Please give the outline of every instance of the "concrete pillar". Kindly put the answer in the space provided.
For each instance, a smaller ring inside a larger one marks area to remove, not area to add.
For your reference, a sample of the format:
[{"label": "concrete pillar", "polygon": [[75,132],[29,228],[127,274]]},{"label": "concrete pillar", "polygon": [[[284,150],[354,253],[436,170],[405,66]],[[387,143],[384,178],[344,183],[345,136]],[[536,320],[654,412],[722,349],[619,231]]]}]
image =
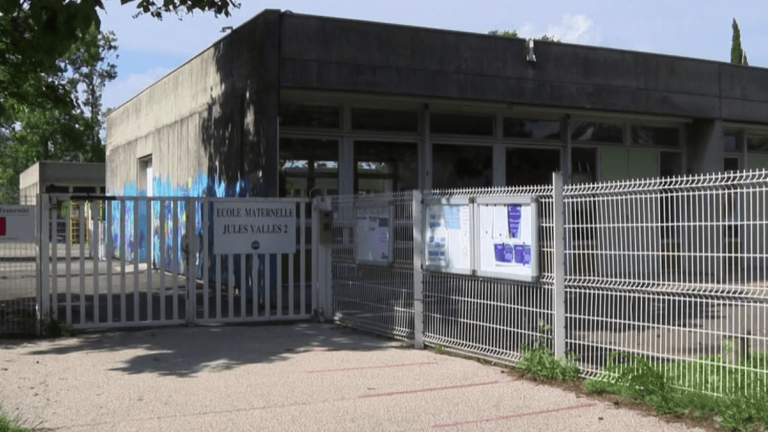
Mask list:
[{"label": "concrete pillar", "polygon": [[[728,279],[731,275],[726,272],[728,268],[721,257],[724,250],[725,235],[724,226],[730,215],[730,209],[710,194],[689,196],[684,204],[685,211],[680,222],[687,222],[684,237],[686,241],[684,248],[686,259],[684,263],[687,280],[693,283],[718,283]],[[689,174],[712,173],[722,172],[724,168],[723,120],[696,120],[687,127],[687,169]]]},{"label": "concrete pillar", "polygon": [[719,172],[724,170],[724,163],[723,128],[722,120],[717,119],[715,120],[697,120],[688,125],[686,133],[687,139],[687,163],[688,173],[696,173]]}]

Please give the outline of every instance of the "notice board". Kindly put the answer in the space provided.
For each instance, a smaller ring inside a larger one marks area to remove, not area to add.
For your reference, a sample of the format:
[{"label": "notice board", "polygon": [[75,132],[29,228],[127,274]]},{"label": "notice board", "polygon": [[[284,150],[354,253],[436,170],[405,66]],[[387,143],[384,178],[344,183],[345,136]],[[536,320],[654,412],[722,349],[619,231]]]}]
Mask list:
[{"label": "notice board", "polygon": [[425,232],[424,243],[425,267],[430,270],[467,274],[472,272],[472,213],[469,198],[442,198],[427,201],[425,207]]},{"label": "notice board", "polygon": [[476,247],[474,267],[478,275],[482,276],[513,279],[530,282],[537,281],[539,274],[538,216],[535,197],[477,197],[475,205],[476,228],[475,233]]},{"label": "notice board", "polygon": [[377,203],[359,203],[355,204],[356,231],[354,247],[356,262],[377,265],[391,265],[393,257],[393,233],[394,209],[391,202]]}]

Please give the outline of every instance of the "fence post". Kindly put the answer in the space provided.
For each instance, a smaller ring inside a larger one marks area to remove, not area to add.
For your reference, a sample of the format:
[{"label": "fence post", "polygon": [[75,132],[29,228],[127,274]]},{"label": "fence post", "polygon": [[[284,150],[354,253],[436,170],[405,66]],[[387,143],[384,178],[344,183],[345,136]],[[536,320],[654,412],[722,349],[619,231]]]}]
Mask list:
[{"label": "fence post", "polygon": [[554,281],[553,310],[554,318],[553,323],[554,351],[555,357],[564,357],[566,352],[565,288],[565,216],[563,176],[562,172],[554,172],[553,177],[553,214],[554,236]]},{"label": "fence post", "polygon": [[331,198],[326,195],[312,198],[312,266],[312,306],[311,310],[321,322],[332,322],[334,317],[331,287],[333,283],[331,279],[333,226],[331,217],[332,205]]},{"label": "fence post", "polygon": [[38,208],[39,213],[38,218],[40,223],[38,252],[39,262],[39,274],[38,305],[39,309],[38,316],[38,334],[42,334],[44,321],[50,318],[50,279],[49,275],[50,265],[50,208],[49,195],[45,194],[38,194]]},{"label": "fence post", "polygon": [[422,196],[421,192],[414,190],[412,196],[412,212],[413,234],[413,261],[414,305],[414,344],[416,349],[424,349],[424,330],[423,307],[423,263],[422,261],[424,248],[423,241],[423,229],[424,227],[422,215]]},{"label": "fence post", "polygon": [[186,287],[185,291],[186,305],[186,325],[191,325],[195,324],[197,306],[196,308],[196,262],[197,254],[201,249],[198,243],[198,236],[196,230],[196,217],[197,199],[189,197],[185,201],[186,222],[185,231],[187,242],[187,247],[185,268],[186,272]]}]

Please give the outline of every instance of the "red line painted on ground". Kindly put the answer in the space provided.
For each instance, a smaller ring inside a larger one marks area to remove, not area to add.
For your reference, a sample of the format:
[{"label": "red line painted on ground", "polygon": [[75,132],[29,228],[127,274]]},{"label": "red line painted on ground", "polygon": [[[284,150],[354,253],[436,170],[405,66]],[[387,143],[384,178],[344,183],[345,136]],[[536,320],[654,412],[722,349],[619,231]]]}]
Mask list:
[{"label": "red line painted on ground", "polygon": [[502,382],[497,380],[488,382],[450,386],[430,388],[395,392],[385,393],[381,393],[361,395],[360,398],[364,398],[381,397],[399,395],[428,392],[446,390],[465,388],[484,386],[496,384]]},{"label": "red line painted on ground", "polygon": [[522,413],[483,419],[444,424],[439,424],[433,425],[433,428],[445,428],[476,424],[490,422],[513,419],[525,417],[535,416],[566,411],[569,411],[593,407],[597,405],[595,402],[590,404],[586,404],[570,406],[545,410]]},{"label": "red line painted on ground", "polygon": [[422,362],[418,363],[399,364],[391,365],[370,366],[362,367],[356,367],[348,368],[334,369],[314,370],[306,371],[306,373],[315,373],[338,372],[353,371],[358,370],[377,369],[394,368],[415,366],[428,365],[433,365],[438,363],[436,362]]}]

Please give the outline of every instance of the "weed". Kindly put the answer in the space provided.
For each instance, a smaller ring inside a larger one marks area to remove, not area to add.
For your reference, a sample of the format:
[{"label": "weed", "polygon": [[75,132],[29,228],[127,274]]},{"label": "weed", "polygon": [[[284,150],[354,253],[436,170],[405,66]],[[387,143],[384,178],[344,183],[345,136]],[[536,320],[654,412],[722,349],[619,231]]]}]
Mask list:
[{"label": "weed", "polygon": [[12,419],[4,414],[0,413],[0,432],[29,432],[30,429],[23,428],[19,426],[18,422]]},{"label": "weed", "polygon": [[[593,379],[585,380],[584,387],[592,393],[612,393],[645,402],[660,413],[673,414],[689,413],[696,418],[715,418],[721,426],[729,430],[747,431],[768,426],[768,396],[765,392],[768,370],[765,353],[751,353],[740,358],[736,364],[727,364],[723,356],[703,357],[697,360],[668,363],[655,363],[639,356],[620,353],[615,353],[610,356],[604,373]],[[732,352],[733,346],[726,342],[723,347],[727,358]],[[721,396],[714,396],[715,391]],[[747,373],[746,368],[752,369]]]},{"label": "weed", "polygon": [[434,352],[438,354],[445,354],[445,347],[441,344],[436,344],[434,347]]},{"label": "weed", "polygon": [[574,362],[577,358],[572,355],[561,358],[556,358],[551,351],[541,339],[533,347],[529,348],[523,344],[522,351],[522,359],[515,365],[516,369],[535,375],[565,380],[578,378],[580,373],[579,367]]},{"label": "weed", "polygon": [[71,324],[67,323],[63,324],[59,323],[57,319],[53,318],[47,314],[43,321],[43,335],[52,338],[67,337],[71,337],[75,335],[75,332]]}]

